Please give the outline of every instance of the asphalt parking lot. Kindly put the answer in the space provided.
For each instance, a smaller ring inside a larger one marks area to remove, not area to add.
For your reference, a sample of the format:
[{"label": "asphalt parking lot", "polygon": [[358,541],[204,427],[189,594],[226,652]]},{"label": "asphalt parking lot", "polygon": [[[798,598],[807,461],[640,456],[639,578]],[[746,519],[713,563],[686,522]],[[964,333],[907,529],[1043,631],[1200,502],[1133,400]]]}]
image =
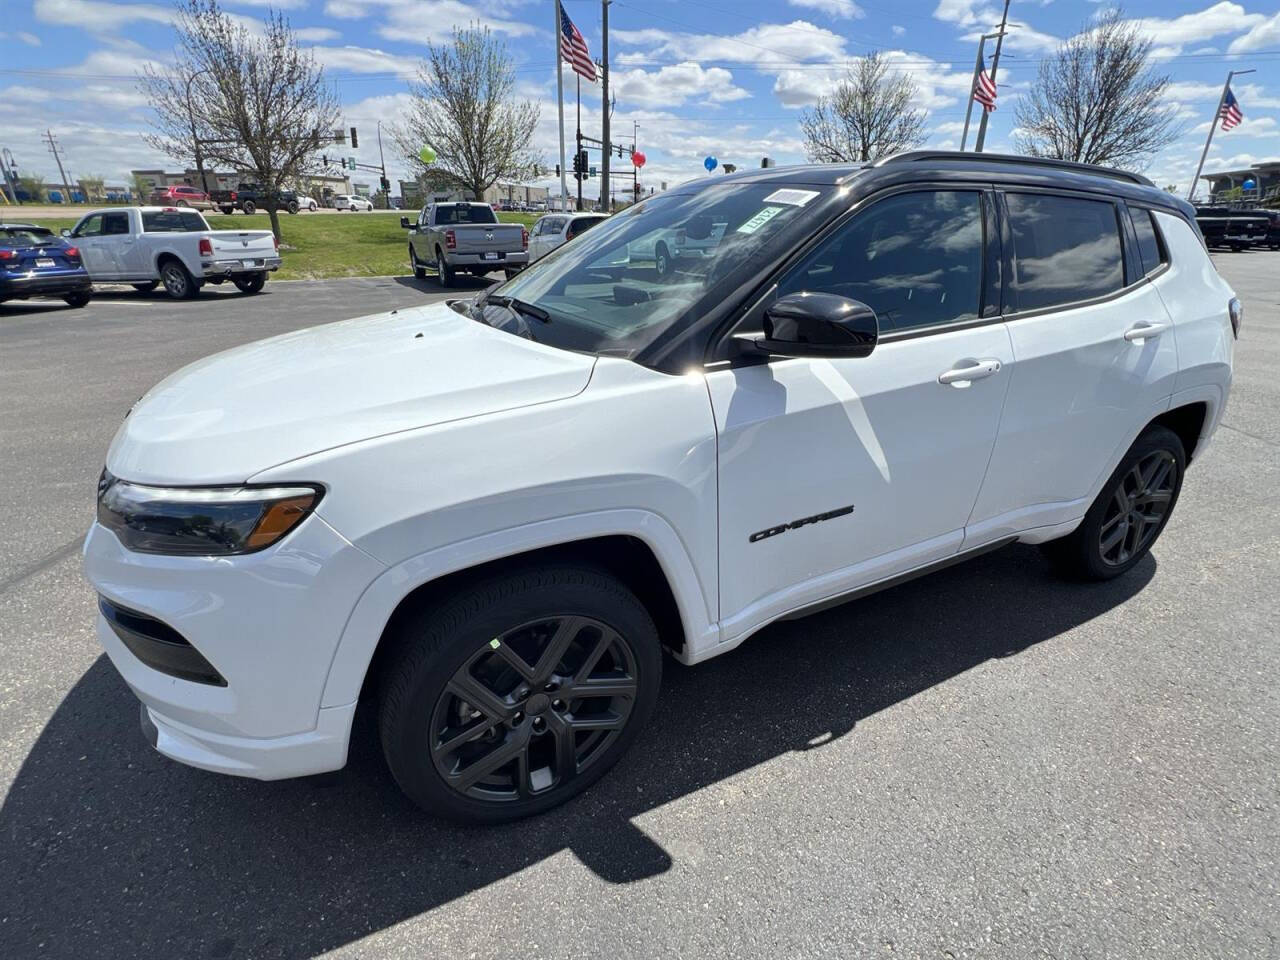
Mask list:
[{"label": "asphalt parking lot", "polygon": [[366,726],[357,731],[348,769],[332,776],[266,784],[205,774],[162,759],[141,738],[136,702],[101,652],[93,633],[94,594],[80,576],[79,543],[92,518],[94,482],[123,413],[147,387],[184,363],[250,339],[444,296],[434,282],[397,278],[271,284],[256,298],[212,289],[194,303],[117,292],[76,311],[57,305],[0,305],[0,895],[0,957],[867,957],[1264,957],[1280,953],[1280,685],[1280,252],[1216,256],[1247,308],[1231,403],[1213,445],[1189,472],[1175,516],[1151,555],[1126,577],[1102,586],[1061,583],[1031,547],[1015,546],[833,611],[771,627],[731,654],[695,668],[668,667],[656,719],[630,756],[585,796],[542,818],[500,828],[464,829],[423,818],[390,783]]}]

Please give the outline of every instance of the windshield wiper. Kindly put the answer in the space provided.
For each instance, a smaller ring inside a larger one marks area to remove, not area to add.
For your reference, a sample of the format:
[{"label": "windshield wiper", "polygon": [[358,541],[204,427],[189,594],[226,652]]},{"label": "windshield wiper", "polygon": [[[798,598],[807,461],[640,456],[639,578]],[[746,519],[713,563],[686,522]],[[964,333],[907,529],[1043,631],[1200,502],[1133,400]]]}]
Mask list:
[{"label": "windshield wiper", "polygon": [[490,295],[479,305],[483,306],[491,303],[511,310],[520,314],[533,317],[548,325],[552,322],[550,314],[542,308],[510,296],[498,295]]}]

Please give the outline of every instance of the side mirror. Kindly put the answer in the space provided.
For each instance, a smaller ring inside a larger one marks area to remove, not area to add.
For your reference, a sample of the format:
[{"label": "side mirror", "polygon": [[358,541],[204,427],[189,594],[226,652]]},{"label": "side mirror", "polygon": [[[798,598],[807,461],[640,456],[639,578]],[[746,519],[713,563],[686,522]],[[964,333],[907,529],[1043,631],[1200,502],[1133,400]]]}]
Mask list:
[{"label": "side mirror", "polygon": [[400,226],[405,229],[411,229],[412,225],[408,217],[402,216],[400,219]]},{"label": "side mirror", "polygon": [[878,322],[874,311],[864,303],[834,294],[799,292],[781,297],[767,309],[763,320],[764,336],[754,339],[754,347],[759,352],[772,355],[794,357],[865,357],[873,351],[878,339]]},{"label": "side mirror", "polygon": [[63,228],[60,232],[61,236],[65,238],[72,238],[72,232],[70,228]]}]

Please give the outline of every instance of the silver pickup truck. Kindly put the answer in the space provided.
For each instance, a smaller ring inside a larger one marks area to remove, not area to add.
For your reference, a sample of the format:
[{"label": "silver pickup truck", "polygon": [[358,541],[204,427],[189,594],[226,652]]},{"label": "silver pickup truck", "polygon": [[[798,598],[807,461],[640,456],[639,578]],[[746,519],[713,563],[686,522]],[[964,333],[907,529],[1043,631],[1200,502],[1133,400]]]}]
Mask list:
[{"label": "silver pickup truck", "polygon": [[436,269],[441,286],[451,286],[458,271],[480,276],[499,270],[510,273],[528,263],[528,232],[521,224],[501,224],[489,204],[472,202],[429,203],[422,208],[415,223],[407,217],[401,217],[401,226],[408,230],[408,254],[414,277],[425,278],[428,268]]}]

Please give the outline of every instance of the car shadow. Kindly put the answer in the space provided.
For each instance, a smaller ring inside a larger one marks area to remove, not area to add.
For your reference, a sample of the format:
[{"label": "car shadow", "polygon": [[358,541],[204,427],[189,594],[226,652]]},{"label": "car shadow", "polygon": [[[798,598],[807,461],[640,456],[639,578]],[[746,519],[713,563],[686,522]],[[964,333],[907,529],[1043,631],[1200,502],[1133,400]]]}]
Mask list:
[{"label": "car shadow", "polygon": [[414,289],[432,293],[447,292],[462,295],[481,291],[503,279],[500,274],[491,274],[480,278],[469,274],[455,274],[453,285],[449,287],[443,287],[435,274],[430,273],[422,279],[407,275],[393,277],[394,283]]},{"label": "car shadow", "polygon": [[0,812],[0,861],[8,878],[0,907],[7,956],[57,956],[310,957],[421,914],[566,850],[606,881],[621,884],[663,874],[674,858],[632,822],[639,815],[782,755],[816,749],[849,735],[861,720],[988,661],[1011,657],[1106,613],[1141,591],[1157,570],[1151,556],[1121,579],[1095,586],[1065,583],[1052,574],[1035,547],[1016,546],[813,617],[773,625],[732,653],[691,669],[669,663],[655,717],[629,755],[599,784],[562,808],[535,819],[499,827],[467,828],[429,818],[402,798],[381,762],[367,709],[359,714],[348,768],[320,778],[264,783],[209,774],[172,763],[149,750],[139,730],[138,705],[105,657],[100,657],[65,697],[25,759]]}]

